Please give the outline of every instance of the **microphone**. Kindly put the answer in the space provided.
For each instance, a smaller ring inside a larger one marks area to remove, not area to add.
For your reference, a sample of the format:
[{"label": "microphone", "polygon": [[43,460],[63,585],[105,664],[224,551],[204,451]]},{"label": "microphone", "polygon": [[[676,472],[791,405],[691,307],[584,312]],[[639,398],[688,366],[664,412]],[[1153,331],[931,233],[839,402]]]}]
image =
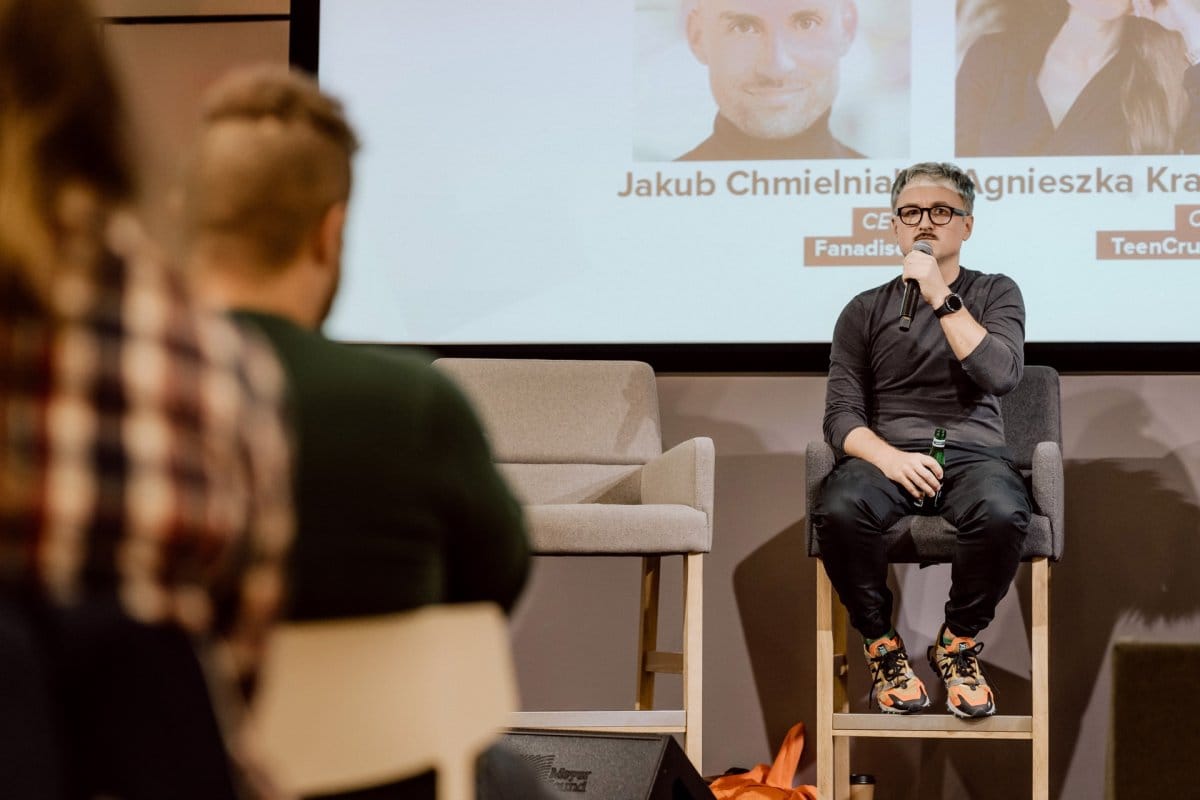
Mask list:
[{"label": "microphone", "polygon": [[[901,332],[907,332],[910,328],[920,294],[919,283],[913,279],[906,279],[902,298],[899,328]],[[932,248],[927,241],[922,240],[914,243],[912,250],[921,252],[933,256]]]}]

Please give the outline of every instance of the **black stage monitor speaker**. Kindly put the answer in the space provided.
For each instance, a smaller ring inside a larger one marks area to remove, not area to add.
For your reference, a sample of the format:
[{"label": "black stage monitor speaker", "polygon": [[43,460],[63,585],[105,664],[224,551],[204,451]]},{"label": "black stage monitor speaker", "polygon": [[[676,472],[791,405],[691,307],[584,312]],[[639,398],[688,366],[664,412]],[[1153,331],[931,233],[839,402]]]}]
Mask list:
[{"label": "black stage monitor speaker", "polygon": [[1196,775],[1197,755],[1200,751],[1200,719],[1190,706],[1190,691],[1200,674],[1200,643],[1157,643],[1116,642],[1113,651],[1113,689],[1108,772],[1108,800],[1148,800],[1162,798],[1200,797]]},{"label": "black stage monitor speaker", "polygon": [[515,729],[502,736],[502,743],[526,759],[539,777],[551,790],[552,795],[582,800],[713,800],[706,783],[671,736],[663,734],[586,733]]}]

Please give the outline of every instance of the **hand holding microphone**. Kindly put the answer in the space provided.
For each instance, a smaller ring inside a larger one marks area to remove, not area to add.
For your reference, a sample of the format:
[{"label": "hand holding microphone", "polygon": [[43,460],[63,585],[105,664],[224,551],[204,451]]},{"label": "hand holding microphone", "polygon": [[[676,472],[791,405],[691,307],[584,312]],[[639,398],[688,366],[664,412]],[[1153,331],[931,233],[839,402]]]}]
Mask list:
[{"label": "hand holding microphone", "polygon": [[[901,307],[899,328],[901,332],[906,332],[910,329],[913,316],[916,310],[917,303],[921,295],[919,282],[911,278],[905,280]],[[932,256],[933,252],[931,245],[927,241],[921,240],[913,244],[912,250]]]}]

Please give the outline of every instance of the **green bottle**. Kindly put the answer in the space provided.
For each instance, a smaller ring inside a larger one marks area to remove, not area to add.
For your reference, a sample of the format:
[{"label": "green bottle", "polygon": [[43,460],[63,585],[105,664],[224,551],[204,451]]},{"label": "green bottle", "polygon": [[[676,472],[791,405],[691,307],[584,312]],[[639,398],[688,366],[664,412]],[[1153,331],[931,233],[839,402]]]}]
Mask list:
[{"label": "green bottle", "polygon": [[[931,446],[928,452],[929,456],[937,461],[945,471],[945,459],[946,429],[938,427],[934,431]],[[940,507],[942,499],[941,485],[932,499],[932,507],[936,509]],[[925,497],[923,495],[913,500],[913,505],[918,508],[924,508]]]}]

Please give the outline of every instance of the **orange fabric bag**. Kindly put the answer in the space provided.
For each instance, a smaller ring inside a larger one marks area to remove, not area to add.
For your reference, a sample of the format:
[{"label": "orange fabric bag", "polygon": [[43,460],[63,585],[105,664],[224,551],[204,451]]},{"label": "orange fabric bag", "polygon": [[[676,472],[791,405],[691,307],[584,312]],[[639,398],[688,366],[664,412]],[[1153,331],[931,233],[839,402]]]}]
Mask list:
[{"label": "orange fabric bag", "polygon": [[760,764],[743,774],[720,776],[709,785],[716,800],[819,800],[816,787],[810,785],[792,786],[804,745],[805,728],[802,721],[792,727],[785,737],[773,765]]}]

